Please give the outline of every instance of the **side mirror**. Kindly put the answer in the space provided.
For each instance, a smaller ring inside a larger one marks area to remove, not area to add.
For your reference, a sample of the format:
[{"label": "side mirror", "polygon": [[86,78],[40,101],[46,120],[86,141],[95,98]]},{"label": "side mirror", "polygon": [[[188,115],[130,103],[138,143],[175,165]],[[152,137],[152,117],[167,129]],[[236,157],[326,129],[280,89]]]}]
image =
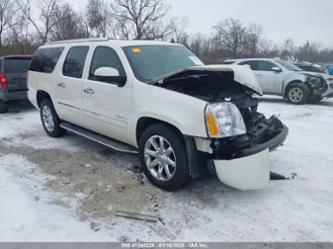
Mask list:
[{"label": "side mirror", "polygon": [[282,72],[281,68],[277,67],[273,67],[272,70],[273,71],[277,73],[278,73]]},{"label": "side mirror", "polygon": [[115,84],[122,88],[126,82],[126,76],[120,76],[120,75],[119,71],[115,68],[111,67],[99,67],[94,73],[94,77],[96,80],[112,84]]}]

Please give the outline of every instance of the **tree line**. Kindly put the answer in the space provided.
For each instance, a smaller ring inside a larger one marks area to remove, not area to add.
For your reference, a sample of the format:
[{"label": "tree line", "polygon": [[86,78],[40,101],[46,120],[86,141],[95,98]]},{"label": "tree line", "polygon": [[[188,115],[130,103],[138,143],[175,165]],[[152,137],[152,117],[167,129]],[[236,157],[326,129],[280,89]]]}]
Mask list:
[{"label": "tree line", "polygon": [[68,3],[60,3],[56,0],[0,0],[0,55],[32,53],[37,47],[48,41],[97,37],[108,37],[112,39],[135,39],[164,40],[183,44],[194,52],[206,63],[218,63],[228,58],[253,57],[285,57],[316,62],[333,62],[333,49],[322,49],[320,44],[307,41],[301,46],[296,46],[292,39],[288,38],[282,45],[278,45],[272,41],[265,39],[262,26],[254,23],[246,25],[239,20],[228,18],[219,22],[213,27],[211,35],[205,35],[200,33],[192,34],[188,33],[188,21],[184,18],[170,16],[170,7],[162,0],[89,0],[83,11],[77,11]]}]

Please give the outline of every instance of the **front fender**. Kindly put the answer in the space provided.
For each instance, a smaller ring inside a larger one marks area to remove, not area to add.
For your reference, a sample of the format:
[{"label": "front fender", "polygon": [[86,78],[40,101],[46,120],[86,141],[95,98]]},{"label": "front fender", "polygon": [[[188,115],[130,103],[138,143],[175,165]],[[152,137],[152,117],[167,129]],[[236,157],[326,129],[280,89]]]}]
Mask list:
[{"label": "front fender", "polygon": [[292,73],[288,75],[284,78],[282,93],[284,94],[282,95],[284,95],[287,88],[291,83],[299,82],[300,83],[304,83],[306,80],[306,76],[303,74],[296,73]]},{"label": "front fender", "polygon": [[[135,108],[134,115],[135,115],[133,124],[137,124],[138,120],[143,117],[153,118],[165,122],[174,126],[184,135],[194,137],[207,137],[205,122],[204,112],[207,102],[190,96],[152,85],[144,84],[138,84],[134,86],[135,96],[133,101],[133,105]],[[135,130],[134,126],[132,130]]]}]

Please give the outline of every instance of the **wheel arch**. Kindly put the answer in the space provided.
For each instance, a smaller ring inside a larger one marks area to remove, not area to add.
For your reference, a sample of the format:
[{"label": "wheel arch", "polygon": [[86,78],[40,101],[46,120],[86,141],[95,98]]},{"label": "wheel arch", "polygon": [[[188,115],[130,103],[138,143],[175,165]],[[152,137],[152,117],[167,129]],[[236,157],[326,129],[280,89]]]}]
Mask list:
[{"label": "wheel arch", "polygon": [[46,91],[42,90],[38,90],[36,94],[36,98],[38,107],[40,108],[40,106],[43,100],[46,99],[50,99],[50,100],[52,103],[53,104],[52,98],[51,97]]},{"label": "wheel arch", "polygon": [[284,90],[283,95],[285,97],[287,97],[287,93],[289,88],[294,85],[297,84],[301,84],[305,83],[300,80],[293,80],[289,82],[284,86]]},{"label": "wheel arch", "polygon": [[178,128],[174,125],[165,121],[156,118],[148,117],[142,117],[137,121],[136,128],[136,143],[139,144],[139,141],[145,129],[154,124],[163,124],[171,128],[177,132],[180,136],[184,137],[184,136],[180,130],[179,128]]},{"label": "wheel arch", "polygon": [[163,124],[169,127],[175,131],[181,138],[184,145],[186,149],[190,176],[192,179],[197,178],[207,173],[203,166],[205,163],[206,159],[203,154],[198,151],[195,141],[193,137],[184,135],[179,128],[174,125],[162,120],[154,118],[148,117],[141,117],[138,121],[136,127],[136,142],[139,147],[139,141],[145,129],[152,125],[157,124]]}]

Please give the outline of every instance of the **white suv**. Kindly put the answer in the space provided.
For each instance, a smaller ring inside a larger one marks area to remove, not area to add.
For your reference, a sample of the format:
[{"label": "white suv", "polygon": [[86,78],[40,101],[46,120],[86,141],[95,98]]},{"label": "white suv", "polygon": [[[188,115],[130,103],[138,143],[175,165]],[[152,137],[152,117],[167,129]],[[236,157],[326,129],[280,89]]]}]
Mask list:
[{"label": "white suv", "polygon": [[324,78],[310,72],[306,72],[289,62],[279,59],[253,58],[246,59],[236,59],[224,61],[224,64],[229,64],[248,65],[253,71],[262,89],[264,94],[283,96],[288,99],[291,103],[297,104],[301,104],[309,102],[319,102],[324,97],[325,93],[328,89],[328,84]]},{"label": "white suv", "polygon": [[257,111],[258,102],[252,95],[261,94],[261,90],[249,68],[241,66],[204,66],[196,56],[184,47],[179,45],[152,41],[116,41],[104,39],[90,40],[66,41],[49,43],[39,48],[34,55],[28,76],[29,98],[33,105],[40,110],[42,123],[47,134],[53,137],[61,136],[65,130],[76,133],[120,152],[139,153],[143,170],[153,184],[165,190],[175,190],[181,188],[188,180],[201,176],[209,171],[217,174],[221,181],[233,187],[244,190],[262,188],[268,183],[270,175],[268,152],[279,146],[286,138],[288,130],[275,116],[267,119]]}]

